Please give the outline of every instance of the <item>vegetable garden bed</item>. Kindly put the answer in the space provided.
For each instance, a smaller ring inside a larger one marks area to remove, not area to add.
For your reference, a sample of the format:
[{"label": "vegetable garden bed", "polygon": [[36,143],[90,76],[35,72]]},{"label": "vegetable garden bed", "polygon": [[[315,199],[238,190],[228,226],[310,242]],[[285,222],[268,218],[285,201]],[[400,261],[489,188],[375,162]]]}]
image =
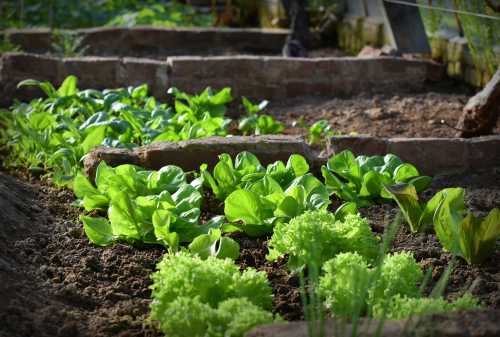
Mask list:
[{"label": "vegetable garden bed", "polygon": [[[471,218],[480,226],[490,226],[496,242],[500,188],[497,136],[468,141],[423,139],[432,146],[413,162],[409,151],[399,145],[413,141],[387,140],[362,136],[327,136],[331,159],[328,163],[314,156],[300,137],[272,135],[281,131],[296,132],[285,119],[286,128],[264,113],[265,103],[256,106],[242,98],[247,115],[237,127],[224,117],[227,103],[233,100],[228,88],[216,93],[209,89],[199,96],[189,96],[173,88],[169,91],[176,97],[175,112],[147,95],[147,86],[100,91],[76,89],[76,78],[68,77],[59,89],[31,80],[22,84],[40,86],[50,98],[23,105],[17,102],[13,112],[4,111],[2,133],[8,138],[2,154],[12,164],[26,168],[0,174],[0,187],[3,249],[0,263],[2,281],[0,315],[6,335],[161,335],[157,323],[148,321],[150,310],[167,335],[184,335],[207,329],[214,336],[229,330],[236,336],[258,323],[272,322],[271,313],[287,320],[301,320],[307,315],[302,306],[303,289],[311,289],[312,282],[301,288],[301,270],[309,260],[293,252],[294,238],[287,230],[301,231],[301,219],[317,216],[330,220],[302,220],[320,240],[333,240],[324,246],[326,259],[339,255],[345,263],[367,258],[358,267],[361,273],[374,273],[378,266],[363,270],[363,263],[373,263],[382,244],[375,245],[379,238],[389,239],[388,226],[398,218],[396,200],[408,220],[398,230],[388,249],[391,263],[386,274],[402,275],[391,282],[409,279],[398,294],[408,295],[419,304],[401,311],[401,315],[425,312],[432,301],[439,310],[474,307],[474,300],[463,289],[474,283],[472,295],[490,309],[500,309],[498,253],[490,239],[477,242],[480,246],[493,245],[480,254],[469,249],[456,234],[443,235],[443,230],[455,225],[465,237],[479,234],[464,229]],[[389,110],[393,100],[378,96],[361,103],[356,100],[335,101],[342,109],[332,113],[322,105],[322,117],[362,119]],[[450,141],[465,162],[454,175],[438,161],[430,171],[425,152],[439,157],[439,145]],[[198,278],[222,268],[226,274],[218,284],[208,276],[187,290],[187,279],[174,279],[183,272]],[[426,96],[413,95],[400,109],[411,103],[425,119],[426,107],[436,105],[426,101]],[[369,149],[382,151],[365,155],[383,155],[399,148],[404,161],[391,154],[381,157],[357,157],[343,149],[350,147],[358,155]],[[445,300],[417,299],[421,295],[433,297],[432,288],[442,290]],[[322,138],[322,132],[333,131],[322,123],[316,133],[308,133],[309,140]],[[247,137],[222,137],[232,132],[264,134]],[[266,112],[280,118],[279,104],[271,104]],[[428,284],[417,296],[417,287],[427,271]],[[182,313],[185,309],[203,323],[192,324]],[[485,220],[469,216],[465,220],[449,211],[489,217]],[[383,111],[365,112],[363,105],[378,104]],[[462,257],[446,272],[453,258],[442,246]],[[183,264],[173,268],[167,257],[181,251],[172,261]],[[432,181],[407,162],[432,174]],[[374,287],[369,296],[384,298]],[[318,231],[318,223],[333,236]],[[84,162],[88,180],[80,173]],[[69,184],[75,191],[52,183]],[[352,102],[354,113],[344,113]],[[38,180],[47,173],[53,180]],[[449,277],[446,287],[438,280]],[[249,316],[238,314],[244,307]],[[296,119],[307,120],[305,112]],[[336,265],[320,260],[332,269]],[[406,272],[396,269],[406,264]],[[426,202],[427,211],[419,206]],[[393,318],[400,314],[392,309]]]}]

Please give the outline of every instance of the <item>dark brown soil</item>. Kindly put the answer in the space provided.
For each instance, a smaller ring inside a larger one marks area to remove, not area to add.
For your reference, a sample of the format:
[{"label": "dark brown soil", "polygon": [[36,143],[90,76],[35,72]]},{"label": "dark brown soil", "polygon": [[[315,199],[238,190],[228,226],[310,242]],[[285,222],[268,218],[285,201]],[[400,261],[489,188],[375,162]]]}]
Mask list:
[{"label": "dark brown soil", "polygon": [[[308,96],[290,99],[279,102],[271,102],[264,113],[273,117],[279,122],[284,124],[286,128],[285,133],[307,135],[301,126],[291,127],[294,120],[302,120],[309,126],[322,119],[326,119],[334,132],[340,132],[345,135],[354,132],[361,134],[370,134],[376,137],[391,138],[428,137],[451,138],[456,131],[440,122],[443,120],[450,125],[456,125],[464,107],[473,93],[473,89],[467,87],[464,94],[454,93],[441,93],[431,92],[416,94],[398,94],[390,95],[384,94],[371,96],[364,94],[346,99]],[[500,134],[500,124],[492,132]]]},{"label": "dark brown soil", "polygon": [[[0,174],[0,336],[154,336],[162,334],[153,325],[147,322],[151,292],[148,288],[152,283],[150,276],[165,252],[161,246],[147,245],[138,247],[120,243],[106,247],[95,246],[86,238],[81,222],[76,220],[80,210],[70,205],[75,198],[71,191],[56,189],[42,183],[27,184],[11,177],[7,174]],[[284,265],[287,258],[272,263],[266,260],[268,236],[253,238],[241,233],[226,234],[238,241],[241,248],[240,257],[236,262],[242,269],[250,267],[266,271],[272,286],[276,304],[274,311],[288,320],[303,319],[299,281],[296,275],[290,277]],[[422,195],[428,199],[444,187],[467,187],[466,204],[477,215],[486,216],[494,207],[500,207],[500,171],[480,173],[470,173],[448,176],[436,176],[430,186]],[[500,252],[496,252],[480,266],[468,266],[464,260],[457,259],[444,295],[450,299],[479,276],[481,280],[473,294],[484,302],[488,308],[500,309]],[[428,289],[432,289],[452,257],[444,252],[431,226],[421,238],[410,232],[408,225],[403,223],[391,247],[391,252],[412,251],[425,270],[431,265],[436,266]],[[359,209],[362,216],[369,218],[375,235],[382,235],[386,217],[393,219],[397,211],[397,204]],[[200,222],[206,221],[216,215],[223,214],[223,205],[213,196],[205,194]],[[330,209],[335,209],[341,203],[335,200]]]}]

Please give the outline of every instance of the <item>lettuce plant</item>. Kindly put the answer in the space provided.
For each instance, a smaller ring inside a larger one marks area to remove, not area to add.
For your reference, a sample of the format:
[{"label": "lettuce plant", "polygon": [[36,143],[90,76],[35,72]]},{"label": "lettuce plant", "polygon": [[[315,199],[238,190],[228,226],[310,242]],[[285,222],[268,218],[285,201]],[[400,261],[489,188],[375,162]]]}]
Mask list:
[{"label": "lettuce plant", "polygon": [[[166,166],[157,171],[148,171],[136,166],[127,164],[112,168],[106,165],[105,161],[101,161],[96,172],[95,183],[97,187],[96,189],[83,174],[79,173],[75,179],[74,188],[75,195],[80,199],[75,202],[75,205],[84,206],[87,211],[95,209],[107,210],[110,201],[117,192],[122,191],[126,191],[132,199],[138,198],[136,197],[158,195],[165,190],[171,193],[177,192],[180,188],[186,185],[186,174],[181,168],[171,165]],[[196,180],[190,184],[202,194],[201,180]],[[189,189],[189,187],[184,187],[184,189]],[[187,193],[183,190],[183,194]]]},{"label": "lettuce plant", "polygon": [[[453,193],[444,190],[439,204],[434,215],[434,227],[437,235],[443,246],[445,251],[448,251],[454,255],[461,256],[470,264],[480,265],[484,260],[500,248],[496,243],[500,236],[500,210],[497,208],[493,209],[487,217],[479,217],[471,213],[464,218],[456,212],[452,211],[454,203]],[[463,203],[464,190],[461,194]]]},{"label": "lettuce plant", "polygon": [[[7,129],[1,131],[2,137],[0,145],[13,147],[11,153],[6,160],[6,164],[25,167],[37,171],[47,171],[54,168],[55,181],[69,181],[83,168],[83,159],[93,147],[97,145],[134,150],[138,146],[147,145],[157,141],[176,141],[201,138],[216,135],[227,136],[226,128],[232,120],[223,117],[226,110],[224,104],[232,100],[229,87],[215,94],[208,88],[201,96],[189,96],[172,89],[179,99],[176,103],[176,113],[165,104],[158,103],[154,97],[147,97],[148,85],[99,91],[91,89],[81,91],[77,90],[77,77],[69,76],[57,90],[48,82],[41,82],[31,79],[20,82],[18,86],[33,85],[40,87],[49,98],[34,100],[27,104],[16,101],[12,110],[1,110],[0,115],[0,123]],[[180,102],[180,99],[188,100],[188,106]]]},{"label": "lettuce plant", "polygon": [[280,161],[270,164],[267,169],[263,167],[257,157],[250,152],[244,151],[236,156],[234,164],[231,158],[228,154],[223,154],[219,156],[220,162],[214,167],[213,176],[206,170],[206,166],[200,167],[201,175],[205,186],[212,189],[213,191],[221,201],[225,201],[228,196],[235,191],[241,189],[248,189],[253,190],[264,196],[276,193],[282,193],[292,184],[294,180],[306,174],[309,170],[309,166],[304,158],[299,155],[292,155],[289,159],[286,166]]},{"label": "lettuce plant", "polygon": [[254,327],[263,324],[285,321],[279,315],[274,319],[272,313],[264,310],[255,305],[246,298],[229,298],[220,302],[217,308],[213,308],[208,304],[202,303],[198,297],[191,298],[185,296],[177,298],[174,302],[169,304],[159,319],[159,325],[161,329],[166,336],[177,337],[183,337],[187,336],[198,337],[218,337],[222,336],[235,337],[242,337],[246,331],[250,331]]},{"label": "lettuce plant", "polygon": [[381,239],[373,235],[368,220],[362,218],[356,214],[356,207],[354,203],[349,203],[340,208],[333,214],[325,210],[319,211],[308,211],[292,220],[287,224],[278,224],[274,229],[274,233],[268,244],[275,249],[270,249],[267,259],[272,261],[289,253],[289,261],[286,266],[294,272],[301,270],[306,264],[309,259],[317,258],[320,267],[325,261],[334,258],[337,254],[345,252],[356,252],[365,257],[367,261],[371,262],[377,257],[379,250],[376,244]]},{"label": "lettuce plant", "polygon": [[[418,172],[414,166],[410,164],[404,164],[397,156],[390,154],[383,157],[379,156],[368,157],[364,156],[359,156],[355,158],[351,151],[346,150],[330,159],[326,167],[322,166],[322,172],[327,187],[339,197],[347,201],[352,201],[356,203],[358,207],[373,206],[378,202],[382,204],[390,202],[391,195],[384,189],[382,183],[393,185],[407,182],[415,187],[417,193],[425,189],[431,181],[431,177],[419,176]],[[348,181],[348,183],[343,182],[339,177]]]},{"label": "lettuce plant", "polygon": [[[386,318],[393,319],[401,319],[417,315],[426,315],[438,312],[444,312],[461,310],[466,309],[476,309],[478,306],[479,299],[473,297],[469,292],[460,297],[456,297],[451,303],[442,298],[413,298],[397,294],[391,298],[391,299],[385,313],[381,306],[374,308],[374,317],[381,318],[385,315]],[[479,307],[485,307],[483,302]]]},{"label": "lettuce plant", "polygon": [[393,296],[399,295],[414,298],[418,296],[418,290],[415,284],[423,278],[422,266],[415,261],[411,253],[403,253],[386,256],[380,274],[376,273],[377,269],[370,269],[368,261],[356,252],[339,253],[335,258],[324,263],[323,268],[326,274],[320,280],[317,292],[326,297],[325,306],[335,315],[346,317],[352,316],[359,305],[363,294],[367,290],[368,295],[361,304],[364,312],[369,306],[377,307]]},{"label": "lettuce plant", "polygon": [[266,107],[269,102],[266,100],[262,101],[259,105],[253,105],[249,100],[242,96],[243,106],[247,112],[247,116],[239,121],[239,128],[243,130],[243,135],[245,135],[251,130],[255,130],[255,134],[259,135],[263,135],[274,134],[282,132],[286,128],[281,123],[277,123],[271,116],[264,115],[258,116],[258,112]]},{"label": "lettuce plant", "polygon": [[151,304],[151,320],[157,319],[164,333],[170,336],[240,336],[244,331],[264,322],[273,322],[272,315],[267,313],[264,309],[273,309],[273,301],[270,284],[264,272],[257,272],[253,269],[248,269],[240,273],[238,267],[229,259],[222,260],[211,257],[205,260],[181,252],[175,255],[165,255],[163,261],[157,265],[158,272],[151,275],[155,283],[151,287],[154,300]]},{"label": "lettuce plant", "polygon": [[448,188],[439,192],[428,202],[424,199],[419,199],[414,185],[409,184],[389,185],[383,184],[386,192],[397,202],[406,218],[413,232],[419,232],[423,230],[434,221],[434,215],[444,195],[448,196],[449,205],[451,210],[456,213],[462,213],[468,210],[464,202],[465,189],[461,188]]},{"label": "lettuce plant", "polygon": [[323,142],[325,139],[325,137],[321,137],[321,135],[324,131],[325,136],[334,135],[340,135],[340,133],[335,133],[333,132],[325,119],[324,119],[315,123],[309,128],[303,121],[299,120],[293,122],[292,125],[294,127],[298,125],[302,126],[306,131],[308,140],[307,144],[310,145],[316,143],[323,147]]},{"label": "lettuce plant", "polygon": [[[328,192],[318,179],[308,175],[295,179],[287,190],[283,191],[277,183],[271,178],[267,176],[245,189],[235,191],[225,200],[225,214],[228,220],[233,222],[240,221],[244,221],[244,225],[236,223],[228,224],[223,226],[223,230],[228,232],[238,230],[244,230],[248,235],[255,236],[259,236],[264,234],[273,232],[273,228],[279,223],[286,223],[297,216],[308,210],[325,210],[330,202],[328,198]],[[275,184],[273,188],[272,181]]]}]

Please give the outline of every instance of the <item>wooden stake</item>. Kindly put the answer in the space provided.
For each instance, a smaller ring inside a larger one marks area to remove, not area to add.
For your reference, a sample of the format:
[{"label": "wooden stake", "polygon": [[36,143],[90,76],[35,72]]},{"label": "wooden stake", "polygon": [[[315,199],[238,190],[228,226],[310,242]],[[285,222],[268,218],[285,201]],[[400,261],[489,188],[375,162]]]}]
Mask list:
[{"label": "wooden stake", "polygon": [[[458,14],[455,12],[454,14],[457,26],[459,36],[462,37],[464,37],[464,33],[458,17]],[[451,0],[453,8],[456,12],[457,8],[456,5],[455,0]]]}]

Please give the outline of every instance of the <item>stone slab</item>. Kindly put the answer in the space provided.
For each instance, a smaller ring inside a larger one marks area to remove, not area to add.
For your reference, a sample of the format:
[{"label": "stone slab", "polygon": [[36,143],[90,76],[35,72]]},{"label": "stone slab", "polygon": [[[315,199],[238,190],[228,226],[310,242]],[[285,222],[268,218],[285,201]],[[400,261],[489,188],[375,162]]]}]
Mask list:
[{"label": "stone slab", "polygon": [[394,154],[401,158],[403,162],[413,164],[421,174],[446,174],[470,171],[482,171],[500,167],[500,135],[494,135],[467,139],[419,138],[394,138],[390,139],[376,138],[369,135],[347,135],[345,136],[326,136],[327,154],[329,158],[345,150],[353,152],[355,156],[364,155],[368,156],[383,155],[390,153]]},{"label": "stone slab", "polygon": [[280,136],[276,135],[260,136],[253,135],[245,137],[240,136],[234,137],[210,137],[194,140],[174,142],[157,142],[153,144],[139,148],[135,152],[139,159],[140,166],[146,169],[158,170],[162,167],[168,165],[175,165],[180,167],[185,171],[198,171],[201,164],[207,164],[210,172],[219,161],[218,155],[225,153],[231,155],[234,159],[237,154],[243,151],[248,151],[256,155],[263,167],[280,160],[286,163],[292,154],[296,154],[303,155],[312,169],[314,165],[314,160],[312,152],[306,144],[301,136]]},{"label": "stone slab", "polygon": [[469,154],[469,165],[471,169],[479,171],[484,171],[489,170],[495,167],[500,167],[500,135],[492,135],[490,136],[486,136],[474,138],[470,139],[467,145],[468,150]]},{"label": "stone slab", "polygon": [[84,161],[84,167],[83,174],[88,178],[90,182],[95,185],[95,181],[96,171],[101,161],[105,161],[108,166],[116,167],[117,166],[126,164],[139,165],[139,157],[131,151],[127,149],[118,149],[102,146],[95,146],[90,152]]},{"label": "stone slab", "polygon": [[443,172],[449,173],[462,172],[466,171],[469,165],[468,158],[467,141],[463,139],[422,138],[395,138],[393,139],[388,139],[387,153],[391,153],[401,158],[404,163],[409,163],[415,166],[421,174],[433,174]]},{"label": "stone slab", "polygon": [[[385,320],[380,336],[386,337],[401,336],[407,335],[409,330],[412,330],[411,335],[423,336],[466,337],[500,336],[500,326],[498,322],[500,319],[500,310],[488,309],[477,309],[473,310],[462,310],[457,312],[443,313],[438,313],[433,315],[421,317],[415,316],[409,319],[393,320]],[[245,337],[308,337],[307,321],[274,324],[268,324],[255,327],[253,330],[244,334]],[[352,324],[348,321],[343,324],[344,334],[334,333],[342,326],[342,322],[339,318],[336,322],[337,329],[334,330],[334,325],[330,319],[325,323],[325,336],[352,336],[353,328]],[[368,337],[377,336],[377,329],[379,322],[377,319],[372,319],[369,328],[365,329],[367,323],[366,318],[361,317],[359,322],[355,336],[366,336]]]}]

